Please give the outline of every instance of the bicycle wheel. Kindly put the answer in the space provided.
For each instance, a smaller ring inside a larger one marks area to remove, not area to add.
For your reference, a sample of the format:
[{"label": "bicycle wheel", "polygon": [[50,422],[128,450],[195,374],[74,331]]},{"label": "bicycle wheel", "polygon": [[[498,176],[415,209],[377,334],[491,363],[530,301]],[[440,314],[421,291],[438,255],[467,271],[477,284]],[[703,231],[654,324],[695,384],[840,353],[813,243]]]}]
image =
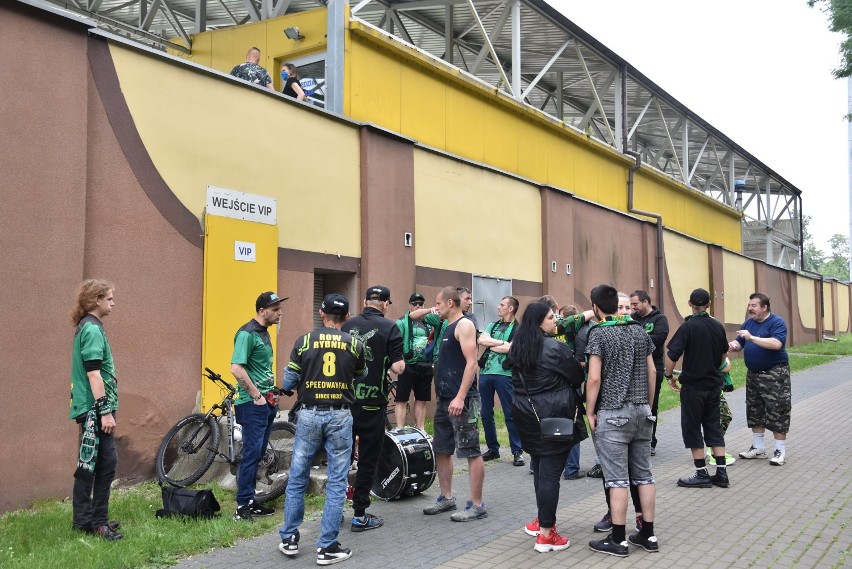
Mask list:
[{"label": "bicycle wheel", "polygon": [[180,420],[166,435],[157,452],[156,459],[156,469],[159,480],[178,487],[183,487],[198,481],[210,467],[218,451],[220,436],[219,428],[215,418],[200,414],[194,414]]},{"label": "bicycle wheel", "polygon": [[292,457],[296,430],[296,425],[286,421],[280,421],[273,424],[268,445],[266,450],[258,465],[255,494],[254,499],[256,503],[262,503],[276,499],[284,494],[289,478],[289,469]]}]

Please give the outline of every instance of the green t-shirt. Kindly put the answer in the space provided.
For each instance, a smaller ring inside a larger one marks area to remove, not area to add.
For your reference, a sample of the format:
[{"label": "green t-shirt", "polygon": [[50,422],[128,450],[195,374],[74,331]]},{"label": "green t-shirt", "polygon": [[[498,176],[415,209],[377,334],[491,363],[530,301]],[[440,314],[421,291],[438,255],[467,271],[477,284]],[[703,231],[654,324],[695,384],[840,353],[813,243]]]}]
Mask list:
[{"label": "green t-shirt", "polygon": [[94,397],[92,393],[84,362],[89,361],[101,361],[101,376],[103,380],[105,392],[108,399],[108,409],[115,412],[118,408],[117,383],[112,353],[102,324],[99,319],[88,313],[80,322],[76,328],[72,352],[72,372],[71,395],[69,418],[73,419],[89,411],[94,403]]},{"label": "green t-shirt", "polygon": [[[481,369],[481,374],[500,375],[509,377],[513,376],[511,370],[504,369],[502,365],[506,358],[506,354],[499,354],[489,350],[485,366]],[[517,323],[516,321],[509,323],[498,321],[489,324],[486,328],[486,333],[496,340],[508,341],[509,337]]]},{"label": "green t-shirt", "polygon": [[403,337],[403,349],[406,364],[427,363],[431,365],[432,362],[427,362],[424,353],[432,327],[421,321],[411,320],[407,314],[395,322]]},{"label": "green t-shirt", "polygon": [[[263,395],[274,387],[273,358],[273,350],[268,330],[253,319],[239,329],[235,336],[233,353],[231,363],[242,365],[257,388]],[[250,402],[253,397],[239,385],[237,398],[235,404]]]},{"label": "green t-shirt", "polygon": [[575,341],[576,335],[585,322],[585,316],[582,313],[565,317],[557,316],[557,332],[556,339],[565,343],[574,351],[575,347]]}]

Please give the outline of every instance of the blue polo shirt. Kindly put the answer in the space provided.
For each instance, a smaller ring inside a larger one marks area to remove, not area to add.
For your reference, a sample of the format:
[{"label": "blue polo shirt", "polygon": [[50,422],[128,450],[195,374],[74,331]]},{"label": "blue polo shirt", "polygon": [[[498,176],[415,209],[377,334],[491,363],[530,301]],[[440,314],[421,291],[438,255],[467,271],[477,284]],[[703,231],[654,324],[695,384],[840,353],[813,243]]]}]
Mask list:
[{"label": "blue polo shirt", "polygon": [[771,350],[758,346],[752,342],[747,342],[738,336],[736,340],[744,349],[744,359],[748,369],[756,372],[765,371],[779,364],[788,364],[788,355],[786,351],[787,326],[782,318],[774,314],[770,314],[763,322],[758,322],[753,319],[749,319],[744,322],[741,329],[749,331],[752,336],[760,338],[774,338],[780,341],[782,345],[781,350]]}]

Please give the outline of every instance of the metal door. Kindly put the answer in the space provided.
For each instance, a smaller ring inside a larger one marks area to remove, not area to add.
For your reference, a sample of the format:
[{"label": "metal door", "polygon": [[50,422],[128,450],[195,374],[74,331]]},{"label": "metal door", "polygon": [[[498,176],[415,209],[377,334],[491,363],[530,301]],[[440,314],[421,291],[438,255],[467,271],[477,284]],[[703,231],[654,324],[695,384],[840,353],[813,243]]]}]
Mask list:
[{"label": "metal door", "polygon": [[480,331],[484,331],[489,323],[498,319],[497,310],[500,301],[503,297],[512,295],[512,280],[504,278],[478,275],[474,275],[472,279],[472,296],[474,301],[473,310]]}]

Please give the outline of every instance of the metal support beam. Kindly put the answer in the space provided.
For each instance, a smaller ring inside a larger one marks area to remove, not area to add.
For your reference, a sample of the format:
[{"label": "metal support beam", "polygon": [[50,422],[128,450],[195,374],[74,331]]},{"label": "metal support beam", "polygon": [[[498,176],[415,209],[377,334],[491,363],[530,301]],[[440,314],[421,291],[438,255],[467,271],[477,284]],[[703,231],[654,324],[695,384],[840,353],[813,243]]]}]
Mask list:
[{"label": "metal support beam", "polygon": [[273,18],[281,16],[286,14],[290,6],[292,0],[278,0],[277,4],[276,4],[270,17]]},{"label": "metal support beam", "polygon": [[207,23],[207,0],[196,0],[196,16],[193,25],[193,33],[196,34],[206,31]]},{"label": "metal support beam", "polygon": [[556,103],[557,117],[559,120],[564,122],[564,74],[561,70],[556,73],[557,80],[556,93]]},{"label": "metal support beam", "polygon": [[444,30],[445,44],[445,51],[444,58],[450,65],[454,65],[454,55],[453,51],[454,43],[454,8],[452,5],[448,5],[445,11],[445,26]]},{"label": "metal support beam", "polygon": [[610,142],[614,145],[616,144],[615,137],[605,113],[603,105],[595,87],[593,80],[581,51],[579,44],[575,42],[575,48],[578,58],[581,63],[587,79],[591,87],[596,102],[600,110],[600,113],[610,136]]},{"label": "metal support beam", "polygon": [[[482,47],[484,51],[486,49],[490,53],[493,59],[494,64],[499,71],[501,76],[507,87],[512,86],[505,72],[481,20],[478,15],[472,0],[467,0],[471,12],[476,21],[486,45]],[[500,19],[492,32],[495,38],[499,34],[511,11],[510,9],[505,9]],[[478,65],[475,64],[473,73],[478,72]],[[484,60],[484,52],[481,52],[481,59]],[[479,56],[476,61],[481,65]]]},{"label": "metal support beam", "polygon": [[[522,94],[520,98],[525,99],[533,89],[549,70],[557,60],[564,50],[569,46],[571,39],[569,38],[553,55],[534,79],[530,83]],[[517,71],[520,75],[520,66]],[[513,63],[513,75],[515,70]],[[561,93],[559,96],[561,101]],[[561,76],[561,70],[559,73]]]},{"label": "metal support beam", "polygon": [[261,17],[256,5],[254,4],[253,0],[243,0],[244,7],[247,11],[250,21],[260,21]]},{"label": "metal support beam", "polygon": [[521,0],[511,0],[512,32],[511,36],[512,44],[512,77],[511,88],[514,98],[518,100],[522,100],[521,93],[521,68],[522,64],[521,57]]},{"label": "metal support beam", "polygon": [[329,0],[327,8],[327,53],[326,66],[327,70],[326,109],[337,114],[343,114],[344,90],[344,38],[348,0]]}]

